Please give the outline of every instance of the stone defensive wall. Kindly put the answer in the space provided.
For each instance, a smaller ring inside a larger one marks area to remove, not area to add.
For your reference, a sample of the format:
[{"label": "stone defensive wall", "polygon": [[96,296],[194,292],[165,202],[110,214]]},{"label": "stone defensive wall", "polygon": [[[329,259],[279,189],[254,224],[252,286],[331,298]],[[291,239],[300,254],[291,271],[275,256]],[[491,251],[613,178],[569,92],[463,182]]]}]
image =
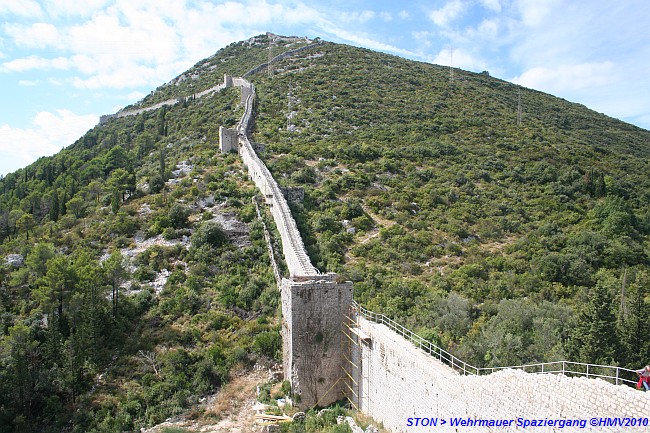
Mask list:
[{"label": "stone defensive wall", "polygon": [[[570,377],[559,374],[535,374],[513,369],[505,369],[488,375],[463,375],[433,357],[385,325],[370,321],[360,316],[353,316],[350,335],[352,339],[350,362],[346,368],[350,374],[348,394],[358,409],[371,416],[393,432],[523,432],[645,432],[650,431],[649,426],[639,426],[637,420],[650,417],[650,394],[638,391],[627,385],[615,385],[604,380],[582,377]],[[524,420],[558,420],[553,426],[546,424],[540,427],[523,428]],[[614,426],[608,419],[628,417],[633,418],[629,426]],[[561,420],[579,420],[578,425],[560,424]],[[415,418],[429,418],[424,422],[420,419],[417,426]],[[457,425],[449,425],[452,419],[457,419]],[[591,418],[596,418],[598,425],[591,424]],[[432,419],[437,419],[438,425],[432,426]]]},{"label": "stone defensive wall", "polygon": [[227,83],[225,78],[224,82],[190,96],[166,100],[147,107],[145,107],[138,109],[125,110],[123,109],[114,114],[102,115],[99,120],[100,125],[105,123],[112,119],[137,115],[144,112],[156,110],[165,106],[173,106],[182,103],[192,97],[196,99],[206,96],[230,86]]},{"label": "stone defensive wall", "polygon": [[99,124],[101,125],[114,118],[118,118],[136,115],[144,112],[156,110],[165,106],[172,106],[177,104],[182,103],[185,98],[178,98],[174,99],[171,99],[157,103],[153,105],[139,109],[127,110],[121,110],[114,114],[104,115],[100,116]]},{"label": "stone defensive wall", "polygon": [[306,252],[302,239],[283,192],[263,162],[257,155],[248,137],[252,127],[255,92],[254,86],[245,79],[226,77],[223,83],[241,87],[246,107],[236,131],[220,128],[220,147],[222,152],[235,149],[235,137],[242,161],[247,166],[250,177],[264,196],[280,235],[285,259],[289,272],[289,278],[282,278],[280,285],[282,308],[283,366],[285,379],[291,382],[294,395],[298,397],[298,405],[303,408],[328,405],[344,397],[346,381],[343,366],[343,349],[346,345],[344,329],[346,313],[352,303],[352,282],[339,282],[336,274],[321,274],[312,264]]},{"label": "stone defensive wall", "polygon": [[298,280],[313,279],[309,277],[321,275],[319,271],[313,266],[305,250],[303,242],[286,200],[280,188],[268,169],[255,152],[248,138],[248,132],[252,123],[253,103],[255,94],[254,86],[242,78],[232,79],[233,85],[242,87],[242,95],[247,94],[245,110],[238,127],[239,147],[240,156],[247,167],[251,178],[258,188],[263,194],[273,216],[282,241],[284,257],[292,279]]},{"label": "stone defensive wall", "polygon": [[323,45],[323,41],[319,41],[293,50],[286,51],[272,58],[270,62],[264,63],[250,70],[243,75],[243,77],[247,77],[255,74],[260,72],[266,68],[271,64],[277,62],[294,55],[313,48]]}]

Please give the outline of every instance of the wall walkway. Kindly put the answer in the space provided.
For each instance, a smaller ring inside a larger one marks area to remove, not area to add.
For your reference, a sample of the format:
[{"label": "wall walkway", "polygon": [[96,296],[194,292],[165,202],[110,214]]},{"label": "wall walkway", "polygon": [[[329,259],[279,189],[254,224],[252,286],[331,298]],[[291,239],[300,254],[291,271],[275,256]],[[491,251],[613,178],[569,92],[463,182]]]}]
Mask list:
[{"label": "wall walkway", "polygon": [[[607,425],[607,418],[627,417],[647,420],[650,416],[650,393],[643,393],[625,385],[615,385],[600,379],[590,379],[583,377],[570,377],[559,374],[531,374],[520,370],[506,369],[487,375],[461,374],[433,357],[387,327],[357,315],[353,317],[351,352],[351,362],[347,367],[353,379],[349,381],[348,394],[359,409],[382,423],[393,432],[433,431],[431,426],[422,426],[408,425],[408,418],[434,418],[446,420],[446,424],[435,426],[435,432],[519,432],[523,431],[546,432],[650,432],[649,426],[626,427]],[[517,426],[517,418],[532,420],[578,420],[583,423],[576,426],[550,426],[522,428]],[[510,425],[489,428],[489,420],[508,420]],[[455,418],[465,421],[465,426],[452,426],[449,421]],[[602,425],[594,427],[590,424],[592,418],[597,418]],[[483,426],[476,420],[483,420]]]}]

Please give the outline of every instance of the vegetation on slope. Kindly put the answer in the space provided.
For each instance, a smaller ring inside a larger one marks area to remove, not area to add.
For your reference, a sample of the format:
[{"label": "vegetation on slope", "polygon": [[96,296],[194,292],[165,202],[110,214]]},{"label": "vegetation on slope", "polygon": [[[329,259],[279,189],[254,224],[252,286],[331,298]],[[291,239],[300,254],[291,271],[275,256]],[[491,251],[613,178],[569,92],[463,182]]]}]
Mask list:
[{"label": "vegetation on slope", "polygon": [[[490,77],[456,70],[452,82],[449,69],[340,45],[326,44],[301,57],[278,63],[271,81],[263,74],[253,77],[259,96],[255,140],[267,145],[264,158],[281,184],[306,186],[306,202],[294,209],[315,262],[320,269],[339,271],[355,282],[355,297],[364,305],[414,327],[480,367],[571,358],[579,361],[638,365],[650,357],[650,348],[643,337],[648,331],[647,313],[650,278],[648,256],[650,224],[649,132],[560,99]],[[520,96],[523,115],[520,123],[516,121]]]},{"label": "vegetation on slope", "polygon": [[[156,424],[187,409],[205,395],[213,393],[228,379],[231,368],[243,368],[277,356],[281,342],[277,322],[278,295],[260,222],[256,220],[252,199],[256,192],[237,156],[218,153],[217,132],[219,125],[233,125],[242,112],[237,89],[229,89],[219,94],[132,117],[116,119],[93,129],[66,150],[4,177],[0,182],[0,256],[4,259],[0,271],[0,432],[25,431],[53,431],[106,432],[139,431],[140,427]],[[3,263],[11,253],[24,256],[24,265]]]},{"label": "vegetation on slope", "polygon": [[[355,298],[369,308],[391,316],[481,367],[566,358],[635,366],[650,358],[648,309],[650,232],[650,133],[551,96],[482,75],[455,70],[452,82],[448,69],[350,47],[326,43],[275,64],[271,80],[264,71],[251,77],[258,91],[255,140],[267,146],[262,156],[282,185],[306,187],[306,200],[293,209],[311,256],[319,269],[338,271],[355,282]],[[218,126],[232,126],[241,114],[238,90],[228,89],[214,95],[130,117],[115,119],[90,131],[68,149],[0,179],[0,255],[21,254],[25,265],[4,264],[0,269],[0,431],[126,431],[155,423],[179,412],[226,381],[231,367],[278,355],[277,294],[261,229],[251,199],[256,193],[236,155],[217,155]],[[239,75],[268,59],[266,35],[227,47],[145,98],[139,106],[190,95],[220,83],[224,73]],[[248,225],[248,233],[233,234],[217,223],[227,217]],[[305,45],[279,40],[273,54]],[[519,94],[523,111],[521,125],[516,121]],[[169,183],[178,165],[188,168]]]}]

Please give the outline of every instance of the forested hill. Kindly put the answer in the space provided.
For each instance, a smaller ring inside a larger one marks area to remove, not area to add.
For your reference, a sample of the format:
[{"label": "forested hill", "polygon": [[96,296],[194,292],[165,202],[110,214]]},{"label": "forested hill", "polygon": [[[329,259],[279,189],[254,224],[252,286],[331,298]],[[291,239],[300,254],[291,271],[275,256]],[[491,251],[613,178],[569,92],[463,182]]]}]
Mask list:
[{"label": "forested hill", "polygon": [[322,271],[334,270],[355,282],[355,298],[364,306],[391,316],[477,366],[489,366],[566,359],[636,367],[650,359],[650,259],[650,132],[544,93],[520,87],[489,76],[417,62],[344,45],[299,39],[260,36],[226,47],[125,110],[144,108],[170,99],[183,98],[178,104],[106,121],[54,156],[45,158],[0,180],[0,431],[135,431],[179,413],[226,382],[231,372],[277,357],[280,346],[277,292],[260,223],[252,200],[256,192],[236,154],[218,153],[218,127],[234,125],[243,113],[238,89],[229,88],[199,98],[195,95],[222,82],[224,74],[243,75],[274,56],[302,47],[308,48],[247,76],[258,92],[253,140],[265,146],[260,155],[281,185],[305,187],[305,200],[292,208],[314,264]]}]

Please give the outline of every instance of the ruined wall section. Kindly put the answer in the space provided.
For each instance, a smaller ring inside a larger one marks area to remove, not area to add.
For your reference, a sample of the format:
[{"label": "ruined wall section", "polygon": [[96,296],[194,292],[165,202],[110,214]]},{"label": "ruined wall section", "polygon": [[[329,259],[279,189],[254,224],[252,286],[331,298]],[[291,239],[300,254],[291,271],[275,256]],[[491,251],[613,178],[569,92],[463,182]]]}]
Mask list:
[{"label": "ruined wall section", "polygon": [[[477,419],[515,419],[519,417],[531,419],[587,419],[587,429],[570,427],[560,428],[535,428],[540,431],[582,432],[586,431],[611,432],[634,432],[647,431],[648,427],[590,427],[589,420],[593,417],[647,417],[650,410],[650,393],[642,393],[624,385],[614,385],[601,379],[572,378],[557,374],[532,374],[517,370],[505,370],[485,376],[462,375],[435,359],[386,327],[358,317],[358,333],[354,333],[352,360],[359,368],[350,368],[356,381],[351,383],[357,398],[355,403],[361,411],[372,416],[394,432],[430,432],[432,427],[407,426],[407,417],[425,417]],[[436,432],[473,431],[479,429],[446,425],[434,427]],[[524,431],[513,426],[497,428],[499,432]],[[364,342],[359,336],[367,337]],[[492,431],[484,428],[480,431]]]},{"label": "ruined wall section", "polygon": [[220,126],[219,129],[219,145],[221,153],[226,153],[238,150],[238,145],[239,139],[237,130],[230,129]]}]

